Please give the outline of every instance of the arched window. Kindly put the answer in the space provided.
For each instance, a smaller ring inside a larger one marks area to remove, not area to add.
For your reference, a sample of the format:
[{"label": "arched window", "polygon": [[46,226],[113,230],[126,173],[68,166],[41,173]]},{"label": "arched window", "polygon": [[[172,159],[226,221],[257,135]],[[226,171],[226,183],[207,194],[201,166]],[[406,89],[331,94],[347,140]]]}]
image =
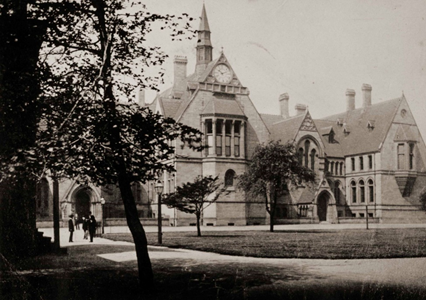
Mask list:
[{"label": "arched window", "polygon": [[352,199],[352,203],[356,203],[357,201],[356,186],[356,185],[355,181],[352,181],[351,184]]},{"label": "arched window", "polygon": [[336,202],[336,204],[339,204],[340,202],[340,182],[338,181],[336,181],[334,187],[334,195]]},{"label": "arched window", "polygon": [[225,176],[225,186],[233,186],[234,184],[235,171],[234,171],[230,169],[226,171]]},{"label": "arched window", "polygon": [[334,162],[331,162],[330,165],[330,173],[333,174],[334,170]]},{"label": "arched window", "polygon": [[313,148],[310,155],[311,157],[311,168],[314,172],[315,170],[315,162],[316,150],[314,149]]},{"label": "arched window", "polygon": [[305,161],[304,166],[307,167],[309,166],[309,155],[310,141],[308,140],[306,140],[304,144],[305,144]]},{"label": "arched window", "polygon": [[337,161],[335,164],[335,175],[339,175],[338,172],[338,168],[339,164]]},{"label": "arched window", "polygon": [[364,181],[362,180],[360,181],[359,181],[360,197],[360,201],[361,203],[365,203],[365,190]]},{"label": "arched window", "polygon": [[369,199],[369,202],[374,202],[374,185],[373,180],[369,179],[371,180],[368,180],[368,185],[369,197],[368,195]]},{"label": "arched window", "polygon": [[298,161],[301,166],[303,163],[303,158],[304,152],[303,148],[299,148],[298,153]]},{"label": "arched window", "polygon": [[343,163],[344,162],[340,163],[340,175],[343,175]]}]

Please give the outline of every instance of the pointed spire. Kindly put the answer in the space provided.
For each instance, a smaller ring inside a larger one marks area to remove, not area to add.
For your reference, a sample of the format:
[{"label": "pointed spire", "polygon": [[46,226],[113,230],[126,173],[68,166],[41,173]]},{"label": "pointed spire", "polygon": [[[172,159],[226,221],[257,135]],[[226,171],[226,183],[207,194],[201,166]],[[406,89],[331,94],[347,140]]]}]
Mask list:
[{"label": "pointed spire", "polygon": [[205,7],[205,5],[203,2],[203,6],[200,20],[201,18],[199,29],[199,31],[210,31],[208,20]]},{"label": "pointed spire", "polygon": [[212,60],[212,50],[213,48],[211,42],[210,36],[211,32],[209,26],[205,6],[203,3],[203,6],[200,20],[200,24],[198,32],[198,39],[196,49],[197,54],[196,61],[196,72],[199,77],[203,73],[207,66]]}]

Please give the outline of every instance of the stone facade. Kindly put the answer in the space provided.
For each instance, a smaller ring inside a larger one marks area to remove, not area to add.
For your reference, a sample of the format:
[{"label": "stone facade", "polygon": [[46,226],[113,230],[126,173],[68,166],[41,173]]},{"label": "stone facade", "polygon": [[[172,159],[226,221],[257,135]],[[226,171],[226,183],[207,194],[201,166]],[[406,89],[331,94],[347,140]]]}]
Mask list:
[{"label": "stone facade", "polygon": [[[276,216],[276,223],[364,222],[367,217],[373,222],[426,222],[425,212],[420,209],[419,196],[426,183],[426,147],[404,96],[375,104],[372,98],[372,87],[366,83],[361,87],[363,107],[355,108],[356,91],[352,89],[345,90],[347,111],[340,114],[314,120],[305,105],[296,104],[297,116],[289,116],[290,97],[286,92],[278,97],[281,113],[276,115],[259,114],[250,98],[249,89],[243,86],[223,52],[213,60],[211,37],[206,11],[203,5],[196,49],[196,66],[193,74],[187,75],[187,57],[175,57],[174,85],[160,94],[149,104],[145,104],[143,90],[138,95],[140,105],[147,105],[151,110],[195,128],[204,133],[204,144],[209,147],[204,152],[195,152],[180,141],[173,141],[176,153],[169,163],[174,165],[176,172],[163,174],[164,193],[174,192],[175,187],[194,180],[196,176],[217,175],[225,185],[228,192],[220,197],[217,202],[205,209],[202,220],[204,225],[213,226],[267,224],[269,220],[263,199],[249,197],[236,188],[235,176],[244,172],[256,146],[270,140],[295,143],[299,156],[300,163],[314,170],[318,178],[313,186],[290,186],[288,193],[279,200]],[[102,210],[108,219],[124,217],[120,211],[120,195],[116,187],[81,186],[71,180],[60,184],[60,198],[63,217],[72,212],[85,213],[90,209],[98,219],[102,218]],[[142,218],[157,218],[157,205],[153,182],[143,185],[135,184],[134,192]],[[46,179],[39,188],[38,207],[39,219],[50,219],[52,214],[45,214],[51,202],[51,183]],[[196,224],[195,217],[163,206],[162,212],[172,226],[184,226]],[[102,197],[106,203],[103,209],[101,203]]]}]

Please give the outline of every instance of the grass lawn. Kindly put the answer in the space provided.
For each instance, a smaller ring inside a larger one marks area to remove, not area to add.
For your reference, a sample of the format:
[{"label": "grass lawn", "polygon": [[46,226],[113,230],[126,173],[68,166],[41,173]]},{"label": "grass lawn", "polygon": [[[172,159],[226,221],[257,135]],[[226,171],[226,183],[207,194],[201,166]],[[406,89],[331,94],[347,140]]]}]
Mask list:
[{"label": "grass lawn", "polygon": [[[372,229],[334,230],[286,231],[277,231],[272,233],[267,231],[237,231],[233,232],[227,231],[208,231],[202,232],[202,237],[197,237],[195,227],[193,232],[169,232],[163,233],[163,246],[174,248],[183,248],[232,255],[275,258],[312,258],[335,259],[385,258],[408,257],[417,257],[426,256],[426,229],[421,228],[407,229]],[[134,242],[130,234],[107,234],[103,236],[108,239]],[[147,233],[149,245],[157,245],[157,233]]]}]

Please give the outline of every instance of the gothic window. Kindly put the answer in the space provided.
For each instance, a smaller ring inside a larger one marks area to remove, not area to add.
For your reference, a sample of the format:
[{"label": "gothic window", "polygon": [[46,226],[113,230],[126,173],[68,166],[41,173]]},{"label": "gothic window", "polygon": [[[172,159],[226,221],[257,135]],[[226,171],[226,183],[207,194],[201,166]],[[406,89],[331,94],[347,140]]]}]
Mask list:
[{"label": "gothic window", "polygon": [[365,203],[365,190],[364,181],[362,180],[360,181],[359,182],[360,198],[360,202],[363,203]]},{"label": "gothic window", "polygon": [[337,161],[335,164],[335,175],[338,175],[338,168],[339,164]]},{"label": "gothic window", "polygon": [[311,156],[311,168],[314,172],[315,170],[315,162],[316,150],[314,149],[312,149],[311,153],[310,157]]},{"label": "gothic window", "polygon": [[343,163],[344,162],[340,163],[340,175],[343,175]]},{"label": "gothic window", "polygon": [[355,158],[351,158],[351,163],[352,171],[355,171]]},{"label": "gothic window", "polygon": [[364,168],[363,158],[361,155],[359,158],[360,170],[363,170]]},{"label": "gothic window", "polygon": [[298,153],[298,161],[301,166],[303,164],[303,160],[304,152],[303,148],[299,148]]},{"label": "gothic window", "polygon": [[414,144],[410,143],[409,146],[409,168],[410,170],[414,168]]},{"label": "gothic window", "polygon": [[369,169],[373,169],[373,160],[372,155],[369,155],[368,157],[369,165]]},{"label": "gothic window", "polygon": [[356,203],[357,201],[356,186],[356,185],[355,181],[352,181],[351,184],[352,199],[352,203]]},{"label": "gothic window", "polygon": [[305,159],[304,166],[307,167],[309,166],[309,154],[310,142],[311,141],[307,140],[305,142],[305,152],[304,150],[305,155]]},{"label": "gothic window", "polygon": [[231,169],[230,169],[226,171],[225,176],[225,186],[230,187],[228,186],[233,186],[234,184],[235,171],[234,171]]},{"label": "gothic window", "polygon": [[373,180],[369,179],[371,180],[368,180],[368,184],[369,196],[368,195],[369,199],[369,202],[374,202],[374,185]]},{"label": "gothic window", "polygon": [[333,174],[334,170],[334,162],[331,162],[330,165],[330,173]]},{"label": "gothic window", "polygon": [[404,152],[404,143],[403,145],[402,143],[397,145],[397,149],[398,169],[404,169],[405,167],[404,161],[405,157]]}]

